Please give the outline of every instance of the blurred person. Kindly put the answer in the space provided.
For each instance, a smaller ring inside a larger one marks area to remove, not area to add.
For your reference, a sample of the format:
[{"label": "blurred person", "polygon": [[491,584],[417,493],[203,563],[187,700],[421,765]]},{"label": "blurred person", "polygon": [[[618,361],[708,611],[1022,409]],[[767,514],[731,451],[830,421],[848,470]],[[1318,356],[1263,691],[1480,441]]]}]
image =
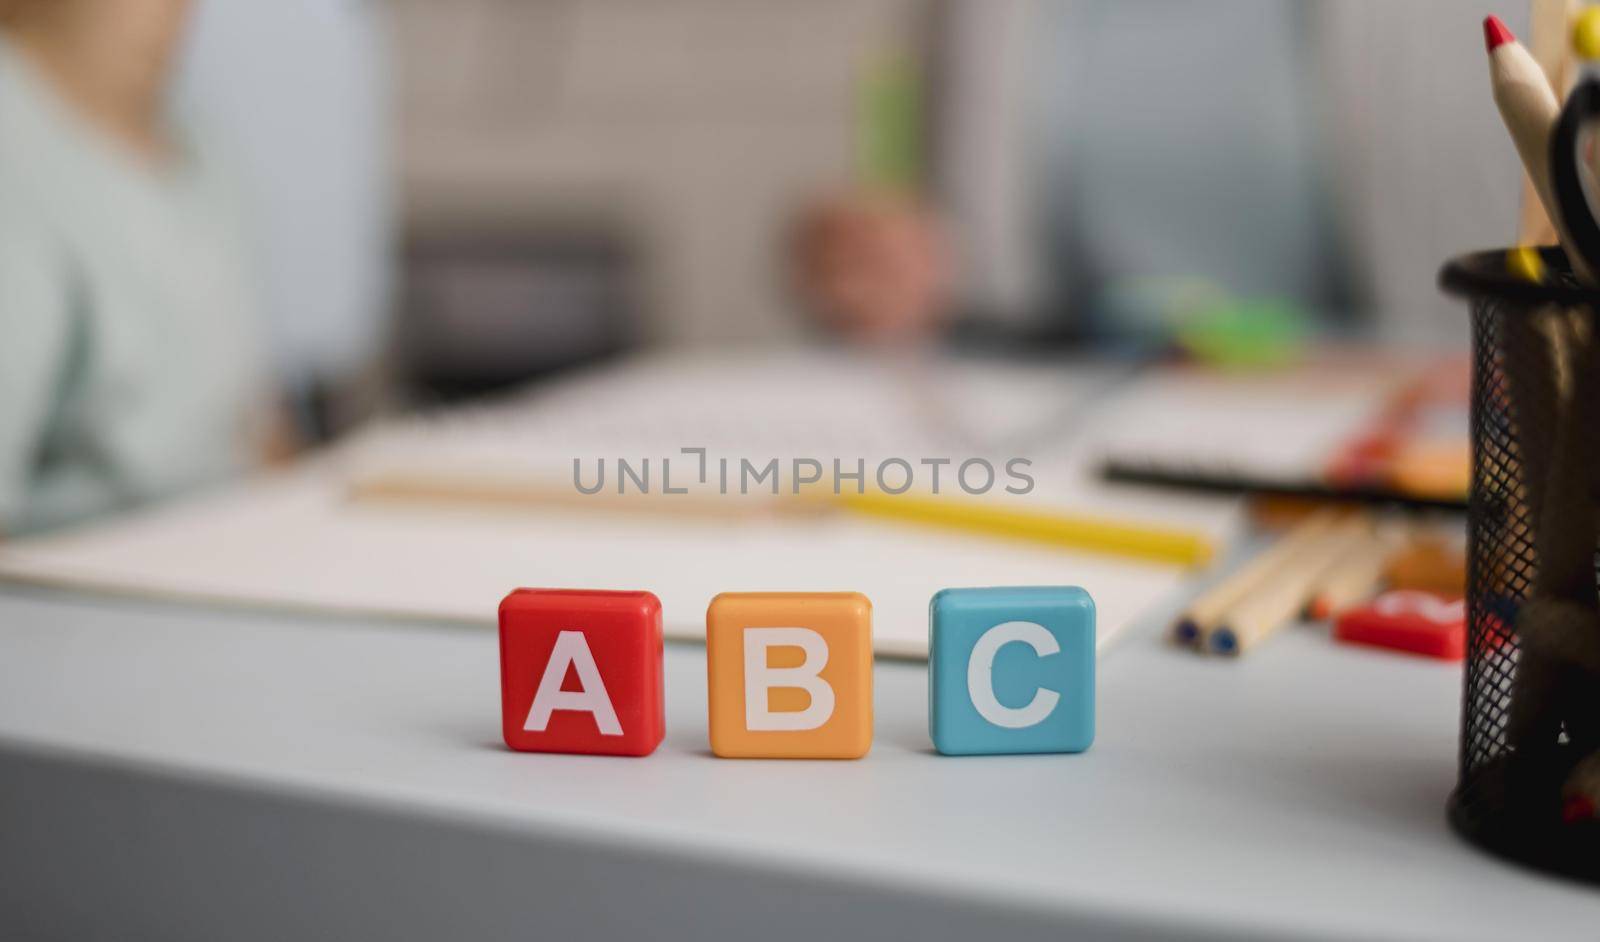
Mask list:
[{"label": "blurred person", "polygon": [[821,199],[801,211],[791,248],[798,290],[805,304],[823,326],[851,339],[875,345],[909,343],[938,329],[948,312],[954,265],[941,221],[933,211],[909,195],[859,190]]},{"label": "blurred person", "polygon": [[190,10],[189,0],[0,0],[0,534],[15,534],[74,521],[217,479],[248,464],[261,437],[265,385],[239,224],[212,150],[169,117],[166,93]]}]

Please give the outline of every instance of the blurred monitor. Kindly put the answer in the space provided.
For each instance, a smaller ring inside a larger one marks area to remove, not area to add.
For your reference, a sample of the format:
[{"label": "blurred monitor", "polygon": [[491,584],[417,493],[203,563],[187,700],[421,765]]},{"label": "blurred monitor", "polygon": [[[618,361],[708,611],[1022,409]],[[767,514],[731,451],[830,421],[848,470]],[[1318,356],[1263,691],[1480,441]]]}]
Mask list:
[{"label": "blurred monitor", "polygon": [[398,341],[401,372],[411,391],[435,400],[489,392],[594,361],[631,347],[638,327],[635,254],[621,235],[605,229],[475,226],[461,228],[429,226],[418,230],[408,239],[402,269]]}]

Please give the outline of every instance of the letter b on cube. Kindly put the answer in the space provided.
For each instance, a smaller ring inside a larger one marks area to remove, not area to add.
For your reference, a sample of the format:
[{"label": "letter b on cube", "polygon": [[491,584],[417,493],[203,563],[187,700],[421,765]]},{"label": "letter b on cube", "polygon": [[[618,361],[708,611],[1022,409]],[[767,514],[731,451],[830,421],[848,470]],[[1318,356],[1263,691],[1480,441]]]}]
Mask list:
[{"label": "letter b on cube", "polygon": [[506,744],[513,750],[642,756],[652,753],[664,737],[663,641],[660,602],[649,592],[586,591],[517,589],[503,600],[499,609],[503,732]]},{"label": "letter b on cube", "polygon": [[1074,587],[946,589],[935,595],[930,606],[930,735],[938,751],[947,755],[1083,752],[1094,738],[1095,673],[1095,608],[1087,591]]},{"label": "letter b on cube", "polygon": [[715,755],[726,758],[859,758],[870,749],[872,737],[872,685],[871,604],[859,593],[723,593],[713,600],[707,613],[710,742]]}]

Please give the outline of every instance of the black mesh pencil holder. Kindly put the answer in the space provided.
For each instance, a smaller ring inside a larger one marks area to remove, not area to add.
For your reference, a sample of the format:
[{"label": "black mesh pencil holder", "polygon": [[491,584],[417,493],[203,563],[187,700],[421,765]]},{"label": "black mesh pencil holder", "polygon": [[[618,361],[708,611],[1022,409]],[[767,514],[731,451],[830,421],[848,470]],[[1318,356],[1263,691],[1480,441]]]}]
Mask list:
[{"label": "black mesh pencil holder", "polygon": [[1504,250],[1460,257],[1443,269],[1441,285],[1470,302],[1474,366],[1471,407],[1472,476],[1468,521],[1468,632],[1458,782],[1449,804],[1450,821],[1459,832],[1479,846],[1530,865],[1600,882],[1600,596],[1597,592],[1596,513],[1600,466],[1600,290],[1580,284],[1561,249],[1543,249],[1541,282],[1512,271]]}]

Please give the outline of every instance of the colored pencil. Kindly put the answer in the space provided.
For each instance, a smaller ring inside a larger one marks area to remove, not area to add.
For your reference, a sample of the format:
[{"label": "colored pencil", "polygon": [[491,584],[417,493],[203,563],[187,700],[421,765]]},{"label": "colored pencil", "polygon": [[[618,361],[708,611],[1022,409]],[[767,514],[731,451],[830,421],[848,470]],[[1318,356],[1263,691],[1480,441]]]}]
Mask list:
[{"label": "colored pencil", "polygon": [[1333,529],[1339,518],[1333,510],[1325,509],[1311,515],[1241,568],[1204,592],[1190,603],[1175,621],[1172,631],[1172,639],[1181,645],[1196,646],[1214,628],[1223,616],[1296,554],[1324,537]]},{"label": "colored pencil", "polygon": [[1327,620],[1374,597],[1382,586],[1386,562],[1404,537],[1399,531],[1374,532],[1350,550],[1318,583],[1306,608],[1306,617],[1313,620]]},{"label": "colored pencil", "polygon": [[[1484,36],[1489,59],[1491,87],[1495,102],[1534,189],[1563,242],[1568,245],[1550,177],[1550,141],[1561,112],[1560,102],[1540,64],[1499,18],[1491,15],[1484,20]],[[1594,281],[1593,277],[1576,253],[1569,252],[1568,256],[1576,272],[1587,281]]]},{"label": "colored pencil", "polygon": [[1292,555],[1263,582],[1224,614],[1213,629],[1204,635],[1202,643],[1208,653],[1229,656],[1237,656],[1258,645],[1301,613],[1318,583],[1355,547],[1360,545],[1367,535],[1367,522],[1353,519],[1340,522],[1334,529]]},{"label": "colored pencil", "polygon": [[1096,516],[1014,509],[987,502],[926,496],[847,493],[831,498],[847,511],[868,516],[945,529],[1144,560],[1196,567],[1209,561],[1214,552],[1213,542],[1203,534],[1188,530]]}]

